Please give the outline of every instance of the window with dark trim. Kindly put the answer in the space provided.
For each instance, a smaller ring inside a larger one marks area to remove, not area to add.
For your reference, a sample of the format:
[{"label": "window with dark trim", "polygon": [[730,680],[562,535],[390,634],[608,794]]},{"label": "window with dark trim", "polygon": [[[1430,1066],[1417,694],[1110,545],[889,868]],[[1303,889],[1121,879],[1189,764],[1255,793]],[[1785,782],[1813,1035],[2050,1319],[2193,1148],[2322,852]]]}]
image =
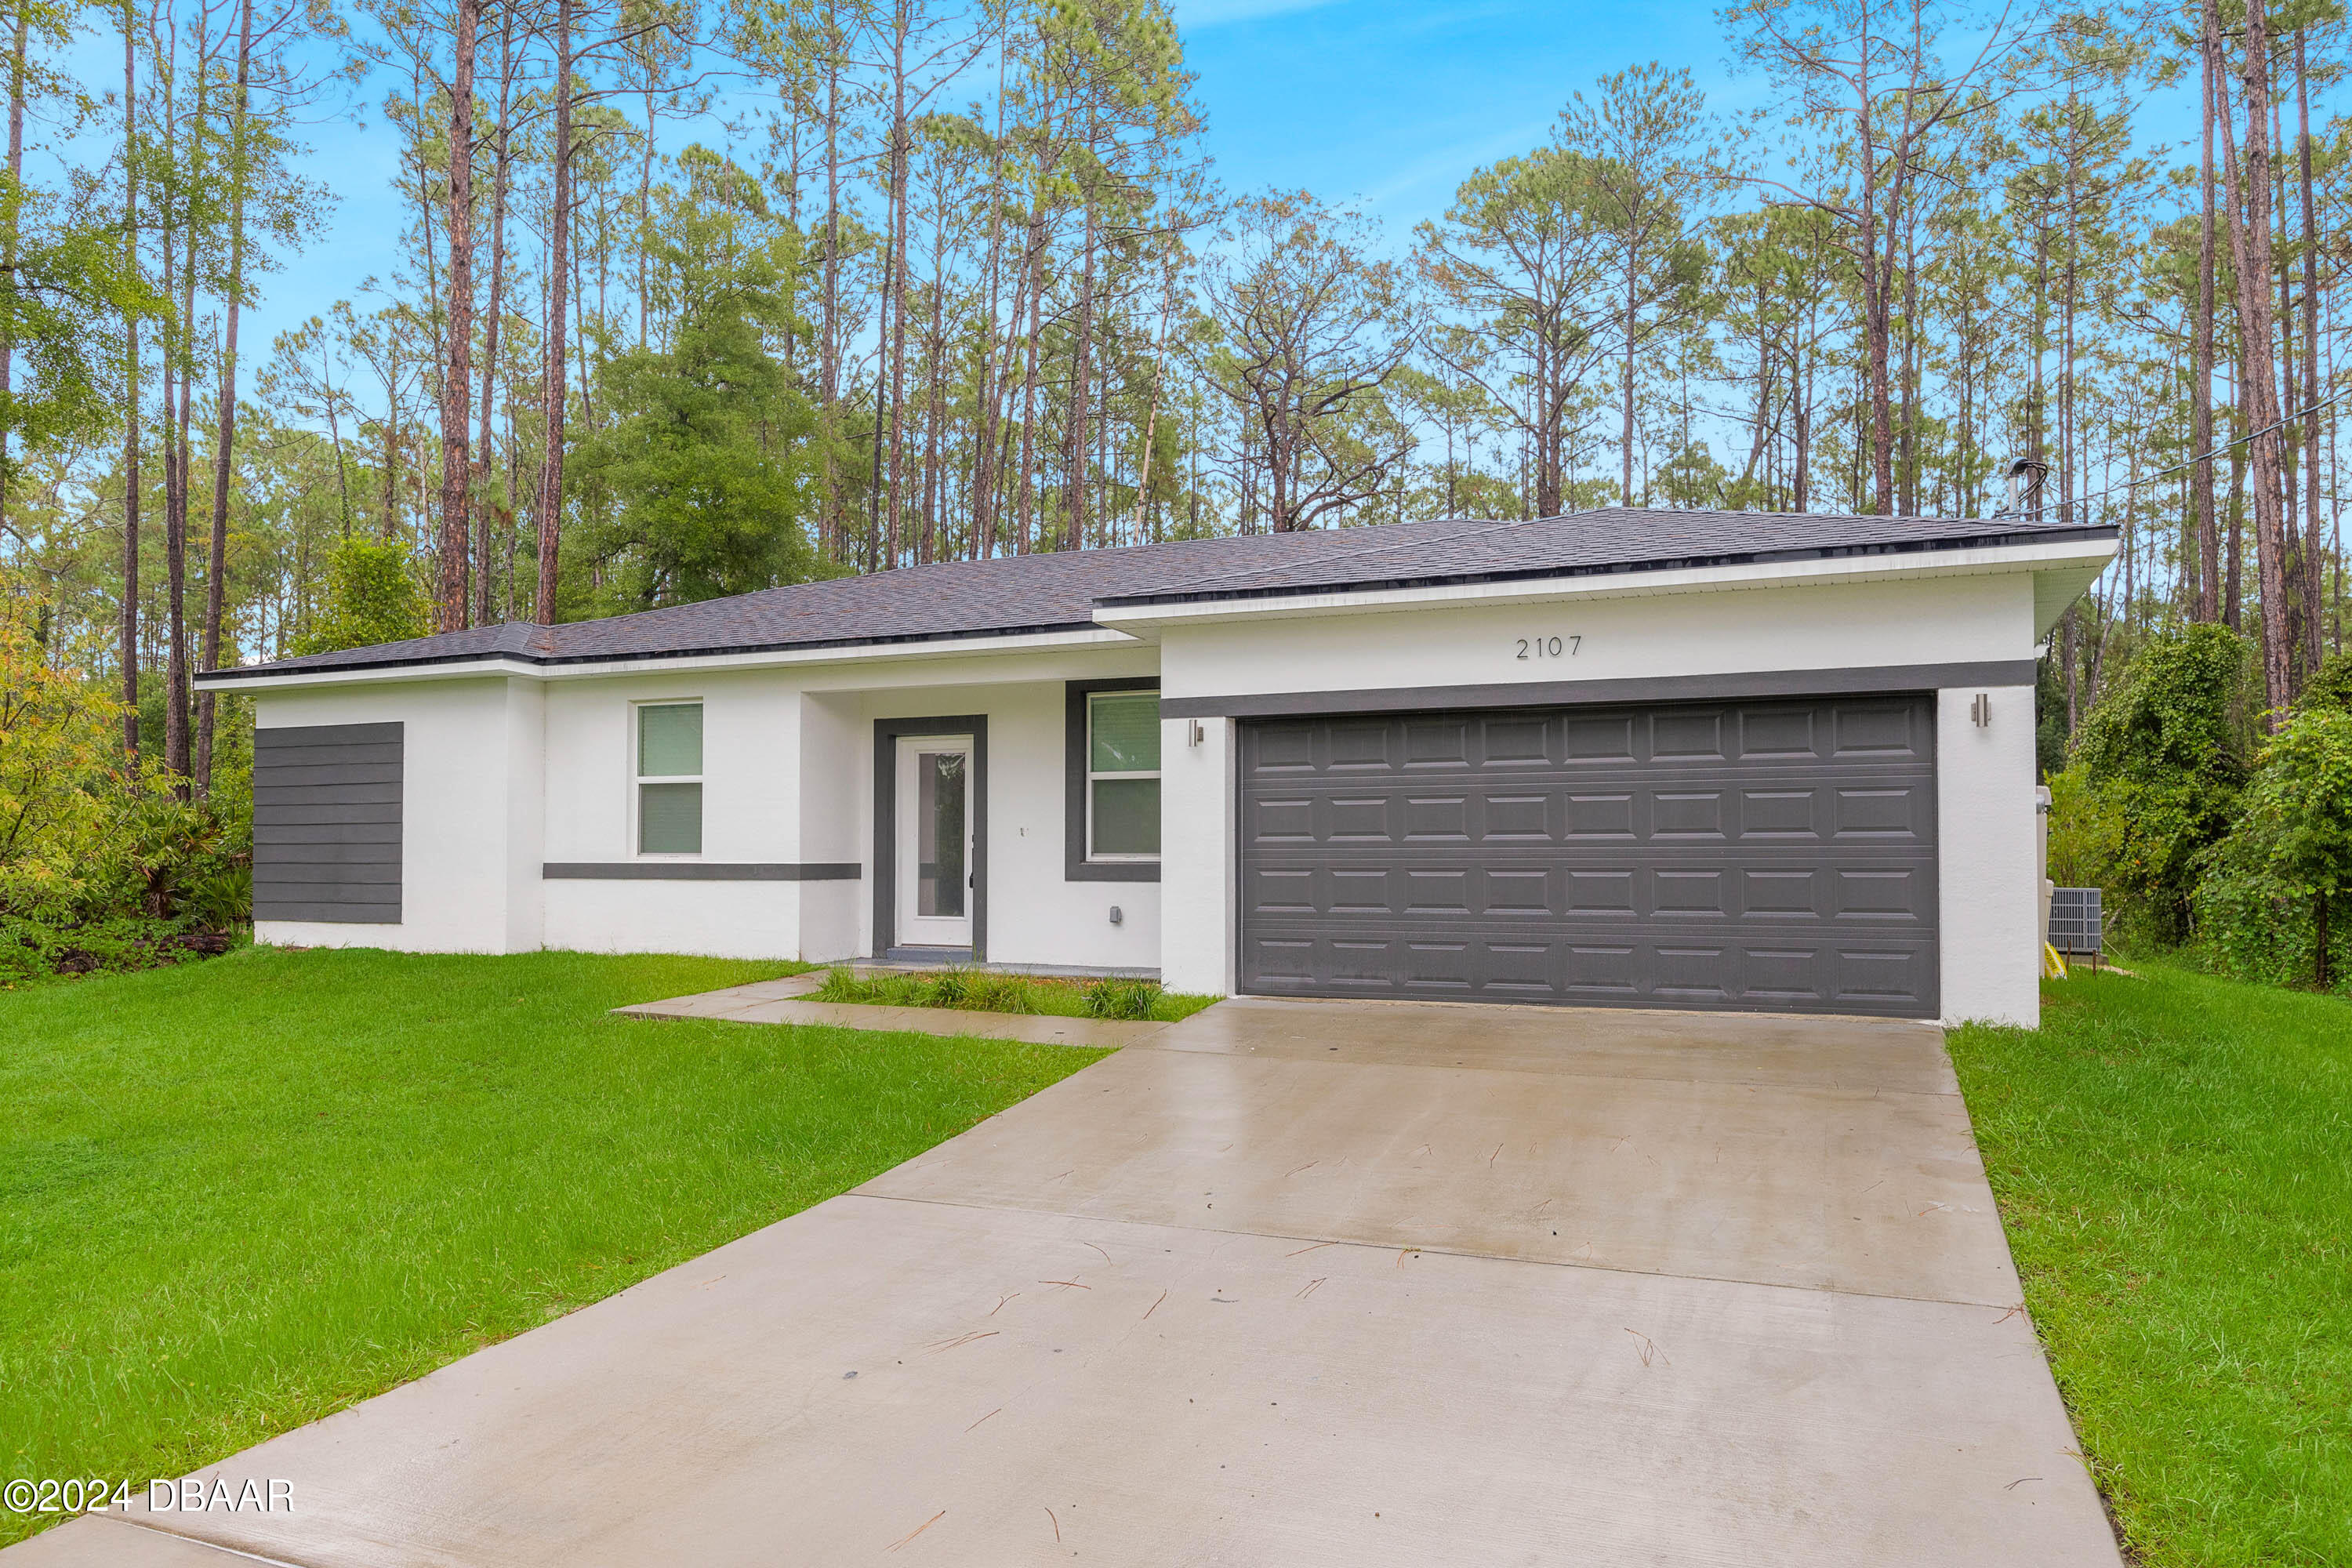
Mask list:
[{"label": "window with dark trim", "polygon": [[1158,680],[1150,677],[1068,682],[1066,711],[1066,880],[1156,881],[1160,879],[1160,725]]}]

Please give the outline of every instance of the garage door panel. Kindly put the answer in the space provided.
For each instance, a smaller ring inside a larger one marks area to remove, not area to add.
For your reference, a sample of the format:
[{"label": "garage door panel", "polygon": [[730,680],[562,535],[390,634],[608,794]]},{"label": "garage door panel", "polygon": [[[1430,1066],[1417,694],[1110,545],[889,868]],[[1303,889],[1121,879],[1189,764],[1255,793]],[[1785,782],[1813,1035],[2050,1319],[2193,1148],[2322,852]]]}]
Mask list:
[{"label": "garage door panel", "polygon": [[1568,845],[1579,842],[1824,841],[1835,838],[1930,839],[1935,805],[1931,781],[1923,779],[1761,786],[1699,780],[1606,792],[1531,782],[1508,792],[1443,793],[1426,788],[1356,788],[1315,798],[1286,793],[1245,796],[1243,816],[1253,846],[1322,844],[1344,838],[1366,842]]},{"label": "garage door panel", "polygon": [[1402,721],[1404,765],[1408,770],[1432,768],[1454,772],[1465,771],[1475,763],[1472,750],[1473,722],[1465,716],[1407,719]]},{"label": "garage door panel", "polygon": [[1729,935],[1612,941],[1602,935],[1396,935],[1340,941],[1254,932],[1248,950],[1251,991],[1267,994],[1390,996],[1454,994],[1463,999],[1540,1001],[1679,1008],[1725,1007],[1918,1016],[1932,1008],[1933,952],[1927,942],[1877,944],[1738,941]]},{"label": "garage door panel", "polygon": [[1477,761],[1485,769],[1518,769],[1552,766],[1556,758],[1555,727],[1547,718],[1516,715],[1484,717],[1477,727]]},{"label": "garage door panel", "polygon": [[1479,838],[1486,843],[1520,841],[1549,844],[1556,835],[1555,796],[1549,793],[1524,793],[1500,794],[1489,792],[1478,797],[1477,807],[1483,820]]},{"label": "garage door panel", "polygon": [[1738,796],[1738,837],[1744,841],[1778,840],[1816,840],[1822,837],[1825,814],[1821,810],[1822,792],[1816,788],[1743,788]]},{"label": "garage door panel", "polygon": [[1395,837],[1393,802],[1388,795],[1349,794],[1328,798],[1316,837],[1323,841],[1339,843],[1354,841],[1385,843]]},{"label": "garage door panel", "polygon": [[1391,742],[1400,727],[1383,719],[1353,722],[1335,721],[1329,725],[1325,742],[1326,765],[1332,773],[1372,771],[1388,772],[1399,759],[1393,753]]},{"label": "garage door panel", "polygon": [[1649,760],[1662,763],[1717,763],[1726,760],[1726,726],[1731,715],[1723,709],[1676,710],[1657,710],[1648,715]]},{"label": "garage door panel", "polygon": [[1927,726],[1925,704],[1913,700],[1891,699],[1887,700],[1852,700],[1833,705],[1835,757],[1842,760],[1862,757],[1926,759],[1932,736]]},{"label": "garage door panel", "polygon": [[1926,787],[1907,784],[1880,787],[1843,787],[1836,790],[1833,798],[1834,836],[1842,839],[1875,838],[1923,839],[1932,829],[1932,804]]},{"label": "garage door panel", "polygon": [[1612,713],[1568,713],[1562,721],[1563,740],[1560,754],[1562,762],[1587,767],[1597,764],[1633,763],[1635,759],[1635,717],[1630,712],[1620,711]]},{"label": "garage door panel", "polygon": [[1690,790],[1659,790],[1650,796],[1652,838],[1692,840],[1696,839],[1721,840],[1725,836],[1725,793],[1720,789]]},{"label": "garage door panel", "polygon": [[1875,697],[1671,707],[1270,721],[1244,726],[1242,756],[1243,988],[1288,994],[1420,995],[1658,1006],[1769,1008],[1932,1016],[1937,1003],[1934,732],[1929,698]]},{"label": "garage door panel", "polygon": [[1808,762],[1821,761],[1816,710],[1811,707],[1788,708],[1764,707],[1741,710],[1738,716],[1736,755],[1743,762],[1801,760]]}]

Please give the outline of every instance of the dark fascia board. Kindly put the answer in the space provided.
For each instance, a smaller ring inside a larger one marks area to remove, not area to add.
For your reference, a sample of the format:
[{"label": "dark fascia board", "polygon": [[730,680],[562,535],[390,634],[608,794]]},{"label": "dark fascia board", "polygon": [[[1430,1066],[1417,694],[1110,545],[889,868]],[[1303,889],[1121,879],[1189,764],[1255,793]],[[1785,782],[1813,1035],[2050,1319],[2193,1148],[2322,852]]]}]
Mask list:
[{"label": "dark fascia board", "polygon": [[1969,687],[1990,688],[2033,686],[2038,679],[2038,661],[2024,659],[1952,664],[1737,673],[1710,675],[1274,693],[1161,699],[1162,718],[1261,718],[1475,709],[1543,708],[1622,703],[1757,700],[1790,697],[1922,692]]},{"label": "dark fascia board", "polygon": [[583,666],[646,660],[677,659],[935,643],[950,644],[981,639],[1105,629],[1090,621],[949,631],[923,631],[879,636],[553,656],[512,651],[488,650],[322,665],[217,668],[197,672],[193,680],[201,685],[206,682],[513,662],[541,668]]},{"label": "dark fascia board", "polygon": [[864,868],[856,863],[776,863],[650,862],[544,863],[542,879],[719,881],[804,881],[859,879]]},{"label": "dark fascia board", "polygon": [[2114,542],[2120,536],[2116,527],[2063,529],[1763,552],[1736,552],[1570,566],[1554,565],[1475,573],[1412,574],[1225,588],[1202,588],[1100,597],[1095,602],[1105,608],[1297,597],[1325,594],[1371,592],[1634,574],[1673,570],[1695,570],[1909,554],[2050,542]]},{"label": "dark fascia board", "polygon": [[987,719],[984,714],[876,719],[874,761],[873,953],[887,953],[896,942],[896,747],[899,736],[971,735],[973,743],[972,816],[973,853],[972,949],[976,960],[985,960],[988,884],[988,788]]},{"label": "dark fascia board", "polygon": [[1156,676],[1076,680],[1066,682],[1065,783],[1065,881],[1095,882],[1160,882],[1161,869],[1157,862],[1090,862],[1087,856],[1086,752],[1088,696],[1097,692],[1157,689],[1161,682]]}]

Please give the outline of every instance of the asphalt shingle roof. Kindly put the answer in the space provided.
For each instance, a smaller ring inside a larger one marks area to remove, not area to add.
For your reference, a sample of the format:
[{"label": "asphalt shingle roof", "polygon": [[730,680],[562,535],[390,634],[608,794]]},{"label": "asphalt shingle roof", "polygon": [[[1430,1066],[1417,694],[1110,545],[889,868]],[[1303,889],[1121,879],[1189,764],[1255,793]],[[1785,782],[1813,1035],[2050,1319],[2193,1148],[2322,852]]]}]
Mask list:
[{"label": "asphalt shingle roof", "polygon": [[801,584],[596,620],[547,626],[520,622],[243,667],[236,676],[347,668],[428,666],[505,658],[533,663],[563,664],[940,639],[1089,627],[1097,607],[1655,570],[1830,555],[1898,553],[2032,541],[2112,539],[2113,531],[2008,518],[1969,520],[1607,508],[1524,522],[1444,520],[947,563]]}]

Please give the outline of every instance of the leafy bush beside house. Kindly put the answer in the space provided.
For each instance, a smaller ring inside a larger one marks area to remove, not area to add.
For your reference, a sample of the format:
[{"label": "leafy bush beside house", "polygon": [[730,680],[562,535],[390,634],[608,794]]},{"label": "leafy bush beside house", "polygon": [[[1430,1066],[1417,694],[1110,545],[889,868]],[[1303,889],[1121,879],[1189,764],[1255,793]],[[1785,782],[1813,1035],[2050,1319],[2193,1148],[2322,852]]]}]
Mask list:
[{"label": "leafy bush beside house", "polygon": [[[2134,658],[2105,698],[2084,717],[2070,751],[2088,791],[2077,799],[2107,814],[2114,837],[2101,884],[2111,890],[2130,936],[2169,946],[2192,935],[2200,857],[2230,830],[2248,773],[2252,735],[2251,647],[2241,635],[2219,624],[2193,624],[2159,631]],[[2053,839],[2075,833],[2075,823],[2060,816],[2053,785]]]},{"label": "leafy bush beside house", "polygon": [[2344,949],[2352,883],[2352,711],[2305,702],[2265,745],[2231,834],[2201,857],[2197,900],[2202,944],[2227,970],[2244,978],[2331,986],[2341,965],[2330,955]]},{"label": "leafy bush beside house", "polygon": [[54,645],[44,599],[30,584],[0,571],[0,984],[43,975],[142,967],[226,950],[250,909],[249,751],[230,711],[216,737],[215,788],[209,802],[183,802],[160,773],[131,772],[121,752],[122,706],[89,678],[89,649]]}]

